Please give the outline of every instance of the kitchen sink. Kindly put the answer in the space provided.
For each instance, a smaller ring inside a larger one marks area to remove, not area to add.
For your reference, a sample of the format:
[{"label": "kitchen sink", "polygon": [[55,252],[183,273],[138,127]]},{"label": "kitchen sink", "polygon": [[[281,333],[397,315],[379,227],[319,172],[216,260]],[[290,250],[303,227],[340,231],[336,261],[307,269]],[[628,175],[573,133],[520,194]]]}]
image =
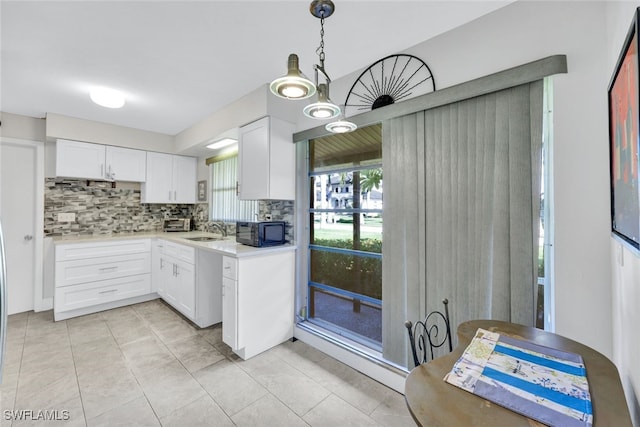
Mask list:
[{"label": "kitchen sink", "polygon": [[223,239],[219,237],[201,236],[200,237],[196,237],[184,238],[187,240],[203,242],[212,241],[221,240]]}]

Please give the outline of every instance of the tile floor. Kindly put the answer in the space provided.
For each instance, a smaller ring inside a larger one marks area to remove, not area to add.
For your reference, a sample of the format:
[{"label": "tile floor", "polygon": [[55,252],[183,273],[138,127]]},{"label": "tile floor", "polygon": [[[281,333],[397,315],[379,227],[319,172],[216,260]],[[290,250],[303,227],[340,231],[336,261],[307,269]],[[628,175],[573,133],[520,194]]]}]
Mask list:
[{"label": "tile floor", "polygon": [[52,425],[77,426],[350,426],[414,426],[401,395],[347,366],[299,341],[285,343],[247,361],[242,361],[222,342],[220,325],[204,329],[196,328],[159,299],[149,302],[53,323],[52,312],[16,314],[9,317],[4,376],[0,391],[0,426]]}]

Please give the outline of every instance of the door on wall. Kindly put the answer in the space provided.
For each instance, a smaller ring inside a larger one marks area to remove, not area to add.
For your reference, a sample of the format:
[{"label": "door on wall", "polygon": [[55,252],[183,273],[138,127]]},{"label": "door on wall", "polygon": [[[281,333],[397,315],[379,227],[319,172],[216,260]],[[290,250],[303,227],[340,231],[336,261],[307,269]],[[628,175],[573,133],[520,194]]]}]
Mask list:
[{"label": "door on wall", "polygon": [[43,178],[41,169],[42,157],[42,144],[33,142],[3,139],[0,142],[0,216],[3,225],[6,256],[8,314],[34,310],[34,294],[37,286],[42,287],[42,208],[42,192]]}]

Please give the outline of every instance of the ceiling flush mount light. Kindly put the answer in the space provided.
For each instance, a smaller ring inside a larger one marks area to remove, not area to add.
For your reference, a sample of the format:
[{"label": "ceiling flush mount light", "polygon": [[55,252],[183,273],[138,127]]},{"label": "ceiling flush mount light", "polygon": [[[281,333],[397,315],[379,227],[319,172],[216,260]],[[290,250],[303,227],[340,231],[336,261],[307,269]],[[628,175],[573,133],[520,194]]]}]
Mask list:
[{"label": "ceiling flush mount light", "polygon": [[101,106],[108,108],[121,108],[125,104],[125,100],[124,95],[120,92],[116,90],[104,87],[92,87],[89,92],[90,97],[93,102]]},{"label": "ceiling flush mount light", "polygon": [[[320,36],[320,44],[316,51],[319,59],[319,64],[314,64],[315,84],[307,79],[299,70],[297,54],[290,54],[288,66],[289,70],[287,75],[273,81],[270,86],[272,92],[278,96],[289,99],[301,99],[308,98],[318,91],[318,101],[304,108],[303,113],[309,117],[319,119],[329,119],[337,117],[340,113],[340,108],[329,100],[329,85],[331,81],[324,67],[325,56],[324,49],[324,19],[332,15],[335,9],[334,3],[330,0],[313,0],[310,5],[310,13],[320,20],[321,27]],[[324,83],[318,84],[319,73],[324,79]]]},{"label": "ceiling flush mount light", "polygon": [[238,141],[236,139],[228,138],[224,138],[222,139],[214,142],[206,146],[206,148],[213,149],[218,149],[226,147],[234,144]]}]

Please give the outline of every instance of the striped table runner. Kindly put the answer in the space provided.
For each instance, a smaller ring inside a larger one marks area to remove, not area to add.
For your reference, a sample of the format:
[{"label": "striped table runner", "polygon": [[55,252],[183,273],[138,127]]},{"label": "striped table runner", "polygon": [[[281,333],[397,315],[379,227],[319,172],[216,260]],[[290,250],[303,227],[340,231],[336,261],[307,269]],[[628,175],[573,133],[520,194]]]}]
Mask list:
[{"label": "striped table runner", "polygon": [[581,355],[553,349],[478,328],[473,339],[453,368],[444,378],[446,382],[535,420],[551,426],[574,427],[592,426],[593,417],[589,390],[584,364]]}]

